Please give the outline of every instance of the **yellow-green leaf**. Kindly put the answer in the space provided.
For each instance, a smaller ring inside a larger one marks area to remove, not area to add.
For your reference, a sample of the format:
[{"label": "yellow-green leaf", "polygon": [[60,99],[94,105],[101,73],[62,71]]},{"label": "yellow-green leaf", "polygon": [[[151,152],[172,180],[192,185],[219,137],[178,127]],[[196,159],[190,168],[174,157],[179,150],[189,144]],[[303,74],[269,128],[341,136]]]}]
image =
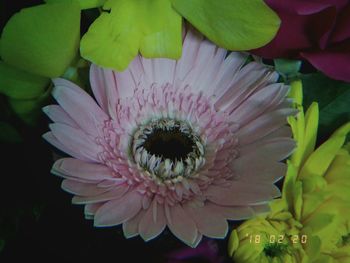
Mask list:
[{"label": "yellow-green leaf", "polygon": [[303,223],[304,227],[309,227],[311,228],[313,233],[315,234],[318,232],[323,231],[327,231],[328,229],[332,229],[336,227],[338,225],[335,223],[339,222],[335,219],[337,219],[336,215],[331,213],[317,213],[308,218],[306,222]]},{"label": "yellow-green leaf", "polygon": [[317,137],[318,126],[319,112],[318,104],[315,102],[313,102],[308,109],[305,115],[305,131],[304,142],[305,148],[302,159],[303,161],[308,158],[310,154],[314,151],[315,146]]},{"label": "yellow-green leaf", "polygon": [[302,105],[303,101],[303,89],[301,80],[296,80],[292,82],[291,82],[290,86],[291,86],[288,96],[289,97],[293,99],[294,103],[298,105]]},{"label": "yellow-green leaf", "polygon": [[302,182],[298,181],[297,181],[294,186],[294,190],[293,188],[294,194],[294,198],[293,203],[295,219],[300,220],[301,216],[301,212],[303,203],[303,196],[302,198],[303,191],[303,187]]},{"label": "yellow-green leaf", "polygon": [[37,97],[44,92],[49,82],[49,78],[43,77],[29,73],[13,67],[5,63],[0,61],[0,93],[15,99],[31,99]]},{"label": "yellow-green leaf", "polygon": [[2,33],[1,50],[2,58],[6,63],[31,73],[47,77],[57,77],[64,73],[65,69],[69,66],[76,54],[78,48],[80,35],[80,8],[78,3],[74,1],[63,1],[60,3],[50,4],[46,4],[23,9],[20,12],[13,15],[5,26]]},{"label": "yellow-green leaf", "polygon": [[172,8],[169,0],[108,0],[105,4],[103,8],[111,12],[104,12],[96,19],[82,39],[80,50],[83,57],[88,60],[96,64],[121,71],[125,69],[131,61],[140,51],[143,56],[148,58],[155,57],[163,57],[177,59],[181,56],[182,40],[181,29],[181,16],[176,13]]},{"label": "yellow-green leaf", "polygon": [[[326,174],[325,177],[328,183],[333,184],[331,183],[343,182],[348,181],[349,185],[350,183],[350,156],[347,150],[342,149],[338,151],[336,156]],[[350,190],[349,193],[350,195]]]},{"label": "yellow-green leaf", "polygon": [[300,172],[299,178],[302,179],[308,176],[313,175],[322,176],[324,174],[335,157],[336,154],[343,144],[345,140],[345,136],[334,136],[329,139],[324,143],[309,156]]},{"label": "yellow-green leaf", "polygon": [[331,137],[338,136],[346,136],[350,131],[350,122],[348,122],[346,123],[340,127],[333,133]]},{"label": "yellow-green leaf", "polygon": [[[78,1],[81,8],[82,9],[87,9],[94,8],[102,6],[105,2],[107,0],[76,0]],[[68,0],[45,0],[45,2],[50,3],[59,3],[63,1],[70,1]]]},{"label": "yellow-green leaf", "polygon": [[49,97],[50,97],[51,89],[48,89],[47,91],[38,97],[34,99],[22,100],[24,99],[15,99],[9,98],[8,101],[10,106],[16,115],[25,123],[29,125],[35,125],[38,119],[42,112],[41,113],[41,108],[46,104]]},{"label": "yellow-green leaf", "polygon": [[230,257],[232,257],[234,253],[237,249],[239,245],[239,238],[236,230],[234,229],[231,234],[229,239],[228,246],[228,252]]},{"label": "yellow-green leaf", "polygon": [[328,196],[328,193],[325,191],[313,191],[315,192],[308,193],[304,193],[303,196],[303,202],[302,213],[301,217],[302,219],[306,218],[313,212],[325,201]]},{"label": "yellow-green leaf", "polygon": [[230,50],[246,50],[260,47],[271,41],[277,32],[280,24],[280,18],[265,4],[263,0],[176,0],[171,0],[173,7],[184,17],[209,39],[220,46]]},{"label": "yellow-green leaf", "polygon": [[289,211],[294,211],[294,207],[295,193],[294,194],[296,179],[298,174],[298,170],[290,160],[287,160],[287,167],[288,167],[283,186],[282,195],[282,200],[286,200],[288,207]]},{"label": "yellow-green leaf", "polygon": [[[307,238],[308,236],[308,241],[304,246],[306,254],[312,259],[316,258],[319,254],[320,253],[321,243],[322,243],[319,237],[315,236],[312,236],[312,232],[311,231],[308,233],[306,233]],[[309,262],[309,260],[304,261],[307,262]]]}]

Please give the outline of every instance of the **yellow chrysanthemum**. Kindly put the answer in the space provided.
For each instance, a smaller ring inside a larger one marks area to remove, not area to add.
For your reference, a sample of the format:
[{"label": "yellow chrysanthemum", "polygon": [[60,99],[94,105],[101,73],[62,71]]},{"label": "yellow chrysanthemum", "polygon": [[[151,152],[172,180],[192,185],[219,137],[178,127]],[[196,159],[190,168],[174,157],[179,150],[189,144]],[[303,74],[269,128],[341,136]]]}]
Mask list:
[{"label": "yellow chrysanthemum", "polygon": [[271,211],[268,215],[262,216],[246,221],[232,232],[229,242],[229,255],[233,258],[234,262],[242,262],[251,263],[255,262],[268,263],[296,263],[307,262],[307,255],[299,239],[303,238],[303,243],[307,241],[305,239],[306,235],[300,237],[300,232],[302,225],[294,219],[291,213],[285,210],[285,203],[283,199],[275,200],[271,205]]},{"label": "yellow chrysanthemum", "polygon": [[[295,107],[300,111],[296,117],[290,117],[288,121],[292,128],[294,138],[297,143],[297,148],[288,162],[288,169],[282,192],[282,198],[271,203],[271,212],[263,217],[252,219],[246,222],[233,231],[229,244],[229,254],[237,262],[306,262],[321,263],[350,262],[350,191],[346,190],[350,188],[350,144],[343,147],[346,137],[350,130],[350,123],[343,125],[325,142],[315,150],[318,122],[318,104],[313,102],[304,115],[302,104],[302,86],[300,81],[294,81],[289,95],[294,99]],[[253,250],[250,238],[247,242],[246,228],[255,235],[259,234],[264,237],[278,234],[279,235],[303,237],[305,242],[285,242],[269,245],[266,238]],[[253,257],[249,249],[258,252]]]},{"label": "yellow chrysanthemum", "polygon": [[304,116],[301,104],[302,100],[301,83],[296,81],[292,87],[292,94],[300,111],[298,117],[289,117],[289,122],[293,130],[294,138],[297,142],[298,146],[289,163],[289,167],[283,191],[283,196],[287,201],[289,210],[293,213],[294,217],[303,224],[303,231],[309,232],[318,237],[321,242],[321,253],[319,257],[319,262],[341,262],[341,260],[346,260],[343,262],[350,262],[350,251],[347,239],[350,233],[348,226],[350,218],[350,192],[348,191],[350,184],[350,164],[349,145],[342,147],[350,130],[350,122],[337,129],[331,137],[314,151],[317,131],[318,115],[318,107],[316,103],[312,104]]}]

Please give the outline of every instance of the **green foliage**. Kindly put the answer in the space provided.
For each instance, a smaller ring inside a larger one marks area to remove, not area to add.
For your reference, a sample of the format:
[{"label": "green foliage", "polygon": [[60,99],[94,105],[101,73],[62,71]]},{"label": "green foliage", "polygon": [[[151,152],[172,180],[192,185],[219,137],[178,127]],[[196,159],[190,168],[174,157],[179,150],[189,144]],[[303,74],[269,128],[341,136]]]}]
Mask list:
[{"label": "green foliage", "polygon": [[334,130],[346,122],[350,121],[350,84],[343,82],[334,80],[327,77],[320,73],[302,75],[301,78],[303,82],[304,92],[304,108],[308,108],[313,101],[318,101],[320,113],[319,124],[319,140],[322,141],[330,136]]},{"label": "green foliage", "polygon": [[18,13],[12,16],[5,26],[2,33],[0,50],[2,58],[6,63],[30,73],[40,75],[46,77],[57,77],[63,74],[65,70],[76,56],[78,48],[80,35],[80,7],[76,1],[62,1],[61,3],[41,5],[23,9]]},{"label": "green foliage", "polygon": [[274,63],[276,71],[280,73],[285,80],[290,79],[292,79],[298,76],[298,73],[300,69],[301,65],[302,62],[298,60],[280,59],[274,59]]},{"label": "green foliage", "polygon": [[171,0],[173,7],[184,17],[209,39],[220,46],[230,50],[247,50],[257,48],[266,44],[273,39],[279,27],[280,23],[279,17],[261,0],[196,0]]},{"label": "green foliage", "polygon": [[108,0],[105,4],[103,8],[111,12],[104,12],[96,19],[82,39],[80,50],[83,57],[92,62],[102,66],[119,70],[124,70],[139,51],[145,57],[165,57],[175,59],[179,58],[181,54],[182,39],[181,32],[181,18],[172,8],[169,0]]},{"label": "green foliage", "polygon": [[0,61],[0,93],[15,99],[32,99],[37,97],[42,94],[45,90],[49,82],[49,78],[43,77],[29,73],[6,64]]},{"label": "green foliage", "polygon": [[50,96],[51,89],[48,89],[47,91],[38,97],[33,99],[16,99],[8,98],[8,101],[10,106],[16,115],[25,123],[32,126],[36,124],[37,120],[41,113],[41,109],[45,104],[46,106],[47,101]]},{"label": "green foliage", "polygon": [[[78,1],[81,8],[82,9],[87,9],[94,8],[102,6],[105,2],[107,0],[76,0]],[[50,3],[62,3],[64,1],[70,1],[68,0],[45,0],[45,2]]]}]

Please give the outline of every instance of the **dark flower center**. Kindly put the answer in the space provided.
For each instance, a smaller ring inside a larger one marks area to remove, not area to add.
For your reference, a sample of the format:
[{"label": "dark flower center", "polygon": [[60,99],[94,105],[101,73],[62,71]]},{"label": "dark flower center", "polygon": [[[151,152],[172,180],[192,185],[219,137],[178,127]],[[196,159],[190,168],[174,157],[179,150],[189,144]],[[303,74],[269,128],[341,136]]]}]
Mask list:
[{"label": "dark flower center", "polygon": [[163,159],[169,159],[173,161],[184,159],[188,156],[189,153],[193,151],[193,148],[197,148],[192,138],[191,138],[186,134],[182,133],[178,127],[174,127],[173,129],[167,130],[160,129],[156,129],[149,135],[148,135],[146,140],[144,144],[144,148],[152,155],[160,156]]},{"label": "dark flower center", "polygon": [[347,234],[343,236],[342,237],[342,241],[341,239],[342,242],[343,247],[344,246],[350,244],[350,233]]},{"label": "dark flower center", "polygon": [[196,134],[188,123],[184,121],[165,118],[150,121],[149,123],[142,125],[134,133],[130,149],[132,153],[133,159],[138,166],[147,172],[146,174],[160,182],[168,180],[177,182],[182,178],[192,176],[204,163],[204,146],[200,137]]},{"label": "dark flower center", "polygon": [[288,245],[287,244],[271,243],[272,244],[268,244],[265,246],[263,252],[264,250],[265,255],[272,258],[284,256],[283,255],[286,253]]}]

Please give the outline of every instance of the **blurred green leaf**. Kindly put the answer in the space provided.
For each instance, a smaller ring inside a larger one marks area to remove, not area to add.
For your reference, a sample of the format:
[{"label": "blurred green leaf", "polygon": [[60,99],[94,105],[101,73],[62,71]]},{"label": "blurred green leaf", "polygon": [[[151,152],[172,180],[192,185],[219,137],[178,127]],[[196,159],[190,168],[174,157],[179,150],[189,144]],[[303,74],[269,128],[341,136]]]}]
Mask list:
[{"label": "blurred green leaf", "polygon": [[35,125],[38,119],[41,114],[41,109],[47,102],[50,96],[51,90],[52,89],[48,89],[45,93],[38,97],[39,98],[25,100],[21,99],[16,99],[8,98],[8,101],[10,106],[14,112],[22,121],[28,125]]},{"label": "blurred green leaf", "polygon": [[285,78],[291,78],[296,77],[300,69],[301,65],[301,61],[297,60],[281,59],[274,59],[274,63],[276,71],[277,71]]},{"label": "blurred green leaf", "polygon": [[6,63],[31,73],[41,75],[47,77],[57,77],[64,73],[65,70],[76,56],[79,44],[80,32],[80,7],[78,3],[74,1],[62,1],[61,3],[41,5],[23,9],[18,13],[12,16],[5,26],[2,33],[0,50],[3,59]]},{"label": "blurred green leaf", "polygon": [[22,142],[22,138],[18,132],[14,127],[7,123],[0,121],[0,142],[2,142],[17,143]]},{"label": "blurred green leaf", "polygon": [[[81,9],[87,9],[94,8],[102,6],[105,2],[107,0],[76,0],[79,2]],[[64,1],[70,1],[68,0],[45,0],[45,2],[50,3],[60,3]]]},{"label": "blurred green leaf", "polygon": [[181,17],[172,8],[169,0],[107,0],[103,8],[111,12],[104,12],[96,19],[82,39],[80,50],[83,57],[92,62],[102,66],[122,71],[126,68],[131,61],[140,51],[143,56],[148,58],[155,57],[164,57],[178,59],[181,55],[182,40],[181,29]]},{"label": "blurred green leaf", "polygon": [[304,107],[306,110],[313,101],[318,101],[320,111],[319,128],[319,139],[322,141],[327,138],[339,127],[350,120],[350,84],[344,82],[331,79],[319,73],[302,75],[301,78],[303,82],[304,98]]},{"label": "blurred green leaf", "polygon": [[276,34],[280,24],[280,18],[265,4],[263,0],[176,0],[171,0],[173,7],[177,11],[206,36],[206,37],[220,46],[230,50],[247,50],[260,47],[268,43]]},{"label": "blurred green leaf", "polygon": [[44,92],[49,82],[49,78],[43,77],[29,73],[6,64],[6,63],[0,61],[0,93],[15,99],[31,99],[37,97]]}]

